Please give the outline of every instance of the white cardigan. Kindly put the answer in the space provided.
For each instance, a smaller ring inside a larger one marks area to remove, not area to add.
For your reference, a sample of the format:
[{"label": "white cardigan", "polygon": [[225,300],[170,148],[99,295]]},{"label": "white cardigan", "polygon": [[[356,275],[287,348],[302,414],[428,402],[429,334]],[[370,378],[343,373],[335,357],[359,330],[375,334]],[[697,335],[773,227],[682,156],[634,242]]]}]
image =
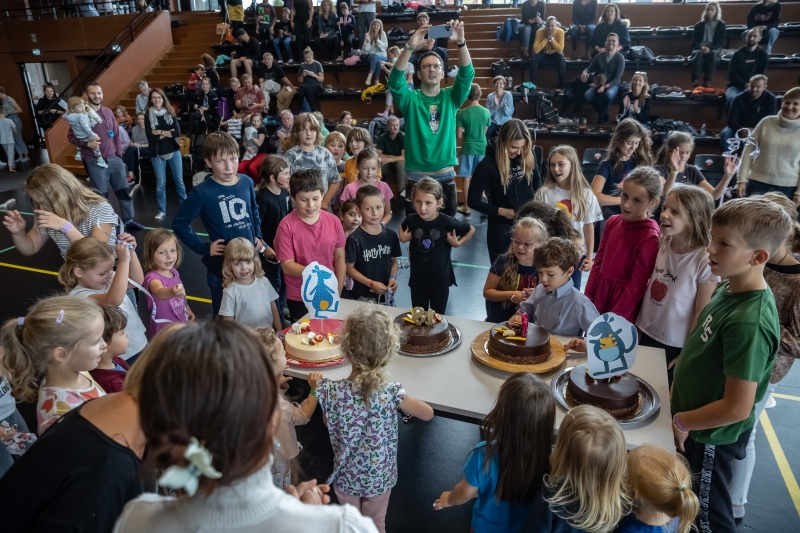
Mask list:
[{"label": "white cardigan", "polygon": [[382,53],[386,53],[388,46],[388,41],[385,32],[382,31],[378,41],[373,43],[372,41],[368,40],[369,34],[365,37],[364,42],[362,46],[362,51],[368,54]]},{"label": "white cardigan", "polygon": [[191,533],[199,531],[206,533],[224,533],[378,533],[372,519],[362,517],[355,508],[349,505],[341,506],[336,505],[316,506],[304,504],[273,486],[270,461],[265,467],[248,477],[230,486],[219,488],[209,497],[200,492],[193,497],[170,498],[151,493],[142,495],[128,503],[115,525],[114,533]]},{"label": "white cardigan", "polygon": [[780,114],[763,118],[758,124],[752,134],[758,144],[761,153],[754,159],[749,156],[753,148],[750,144],[745,148],[737,180],[740,183],[752,180],[775,186],[796,188],[796,194],[800,194],[800,136],[800,119],[788,120]]}]

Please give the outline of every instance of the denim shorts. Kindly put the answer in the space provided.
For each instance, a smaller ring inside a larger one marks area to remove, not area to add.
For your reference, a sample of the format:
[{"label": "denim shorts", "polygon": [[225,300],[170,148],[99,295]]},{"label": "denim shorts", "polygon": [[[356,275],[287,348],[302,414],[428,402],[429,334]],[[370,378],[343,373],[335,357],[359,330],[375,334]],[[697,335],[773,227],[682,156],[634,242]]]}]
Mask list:
[{"label": "denim shorts", "polygon": [[473,174],[475,169],[480,162],[485,156],[484,154],[476,155],[469,155],[463,154],[459,156],[460,165],[459,166],[459,175],[466,178],[471,178]]},{"label": "denim shorts", "polygon": [[440,183],[445,184],[454,180],[456,176],[456,172],[453,170],[443,173],[434,175],[430,175],[418,172],[412,171],[407,171],[406,174],[408,182],[413,182],[414,186],[418,182],[427,177],[431,178]]}]

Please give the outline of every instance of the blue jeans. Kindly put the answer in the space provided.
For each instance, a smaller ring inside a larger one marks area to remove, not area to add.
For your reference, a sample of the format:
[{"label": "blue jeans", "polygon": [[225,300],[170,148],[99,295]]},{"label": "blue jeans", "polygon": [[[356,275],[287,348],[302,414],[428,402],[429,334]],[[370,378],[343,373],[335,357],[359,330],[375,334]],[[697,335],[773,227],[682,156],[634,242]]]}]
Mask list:
[{"label": "blue jeans", "polygon": [[273,43],[276,59],[279,61],[283,61],[281,50],[281,45],[283,45],[287,52],[289,60],[293,60],[293,56],[291,46],[292,38],[290,35],[289,37],[279,38],[274,38]]},{"label": "blue jeans", "polygon": [[[370,71],[378,78],[380,77],[381,69],[381,62],[387,60],[387,55],[384,53],[374,53],[368,55],[368,59],[370,66]],[[375,82],[379,81],[376,78]]]},{"label": "blue jeans", "polygon": [[780,33],[777,28],[770,28],[765,31],[760,44],[766,44],[766,50],[767,54],[772,54],[772,48]]},{"label": "blue jeans", "polygon": [[183,178],[182,158],[180,152],[173,152],[173,156],[169,160],[165,160],[157,156],[150,158],[155,171],[157,188],[156,192],[158,207],[160,212],[166,212],[166,167],[169,165],[176,188],[179,199],[181,203],[186,199],[186,193]]},{"label": "blue jeans", "polygon": [[729,149],[728,142],[727,144],[728,139],[732,138],[736,136],[736,132],[731,128],[726,126],[721,133],[720,138],[720,145],[723,152],[727,152]]},{"label": "blue jeans", "polygon": [[740,89],[734,86],[729,86],[726,90],[725,94],[726,102],[726,109],[729,113],[734,99],[741,94],[745,92],[744,88]]},{"label": "blue jeans", "polygon": [[596,87],[590,87],[584,94],[585,101],[589,103],[599,113],[599,122],[602,123],[608,120],[608,116],[607,115],[609,106],[616,96],[619,87],[615,85],[604,90],[603,93],[598,93]]},{"label": "blue jeans", "polygon": [[220,309],[223,292],[222,279],[211,272],[207,270],[207,283],[210,289],[212,304],[212,318],[216,318]]},{"label": "blue jeans", "polygon": [[746,193],[747,196],[759,195],[773,191],[782,193],[790,199],[792,199],[797,187],[793,186],[785,187],[773,185],[763,182],[751,179],[747,182]]},{"label": "blue jeans", "polygon": [[529,24],[521,24],[518,29],[521,46],[523,50],[529,50],[530,46],[531,38],[531,34],[535,35],[538,30],[543,26],[535,23],[531,25]]},{"label": "blue jeans", "polygon": [[585,42],[585,47],[588,55],[591,49],[590,43],[596,26],[593,24],[586,25],[583,33],[581,33],[579,26],[574,24],[570,27],[569,32],[570,40],[572,45],[573,55],[577,54],[578,43],[582,34],[584,36]]}]

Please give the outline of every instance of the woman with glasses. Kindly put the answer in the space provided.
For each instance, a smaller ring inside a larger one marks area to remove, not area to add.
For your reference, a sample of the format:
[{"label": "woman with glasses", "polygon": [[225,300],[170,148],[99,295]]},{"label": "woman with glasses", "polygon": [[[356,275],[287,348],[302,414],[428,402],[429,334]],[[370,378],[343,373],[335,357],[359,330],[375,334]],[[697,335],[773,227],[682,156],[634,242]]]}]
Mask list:
[{"label": "woman with glasses", "polygon": [[[541,186],[541,178],[533,153],[533,143],[527,126],[519,119],[511,119],[501,127],[497,138],[489,142],[487,154],[474,171],[467,199],[469,208],[488,215],[487,246],[492,265],[500,255],[507,252],[511,243],[511,230],[517,209],[528,201],[533,199],[535,191]],[[482,199],[485,191],[488,199]]]},{"label": "woman with glasses", "polygon": [[151,155],[151,161],[156,175],[158,212],[154,219],[160,220],[166,216],[166,167],[170,167],[180,204],[186,199],[186,193],[183,178],[182,158],[177,140],[181,133],[178,119],[164,93],[161,89],[155,88],[150,91],[150,100],[145,111],[145,128]]}]

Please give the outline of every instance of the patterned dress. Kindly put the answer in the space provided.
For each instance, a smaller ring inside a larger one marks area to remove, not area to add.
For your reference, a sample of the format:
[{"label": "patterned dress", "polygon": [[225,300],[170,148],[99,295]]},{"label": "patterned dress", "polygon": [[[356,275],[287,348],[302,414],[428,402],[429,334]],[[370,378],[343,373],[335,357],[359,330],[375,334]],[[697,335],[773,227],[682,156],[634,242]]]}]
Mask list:
[{"label": "patterned dress", "polygon": [[37,410],[38,433],[40,435],[66,413],[87,401],[106,395],[104,391],[92,378],[88,372],[81,372],[81,375],[86,377],[89,382],[89,387],[75,390],[47,386],[45,381],[40,389]]}]

